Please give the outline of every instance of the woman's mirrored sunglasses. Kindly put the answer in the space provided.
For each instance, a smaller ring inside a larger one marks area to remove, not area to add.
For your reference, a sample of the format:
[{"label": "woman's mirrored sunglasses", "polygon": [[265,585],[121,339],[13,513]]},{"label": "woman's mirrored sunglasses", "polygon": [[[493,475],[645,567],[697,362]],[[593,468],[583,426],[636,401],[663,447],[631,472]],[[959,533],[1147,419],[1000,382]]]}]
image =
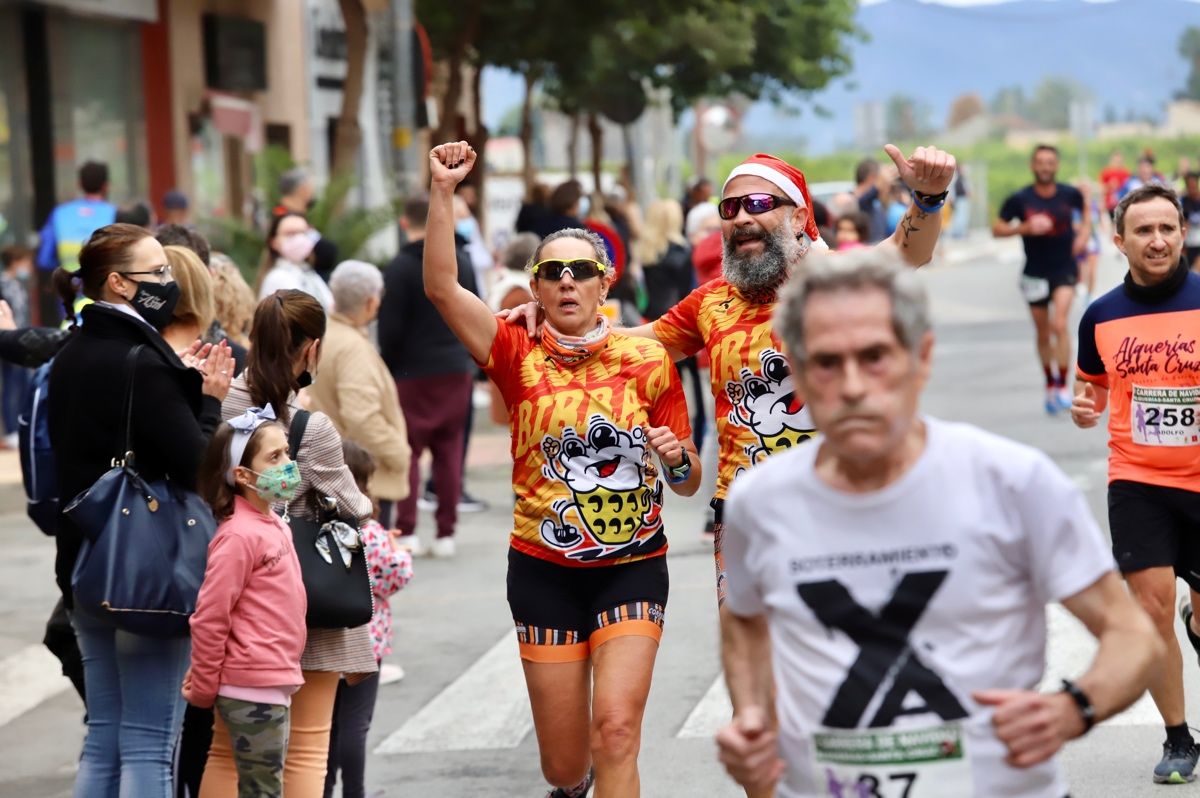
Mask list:
[{"label": "woman's mirrored sunglasses", "polygon": [[606,272],[606,266],[593,259],[547,259],[539,262],[532,267],[531,271],[534,276],[553,281],[561,280],[564,272],[568,272],[574,281],[587,280],[598,276]]},{"label": "woman's mirrored sunglasses", "polygon": [[746,195],[726,198],[720,201],[718,205],[719,217],[724,220],[730,220],[737,216],[739,208],[744,208],[749,215],[757,215],[767,212],[781,205],[795,205],[789,198],[763,193],[753,193]]}]

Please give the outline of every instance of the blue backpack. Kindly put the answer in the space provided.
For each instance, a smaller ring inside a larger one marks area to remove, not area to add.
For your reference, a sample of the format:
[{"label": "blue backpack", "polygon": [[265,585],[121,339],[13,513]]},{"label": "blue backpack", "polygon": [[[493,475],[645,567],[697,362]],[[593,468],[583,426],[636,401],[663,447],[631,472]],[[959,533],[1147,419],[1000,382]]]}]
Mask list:
[{"label": "blue backpack", "polygon": [[35,370],[23,410],[18,419],[18,444],[28,515],[45,535],[56,535],[59,513],[59,498],[54,455],[50,441],[48,417],[48,390],[52,360]]}]

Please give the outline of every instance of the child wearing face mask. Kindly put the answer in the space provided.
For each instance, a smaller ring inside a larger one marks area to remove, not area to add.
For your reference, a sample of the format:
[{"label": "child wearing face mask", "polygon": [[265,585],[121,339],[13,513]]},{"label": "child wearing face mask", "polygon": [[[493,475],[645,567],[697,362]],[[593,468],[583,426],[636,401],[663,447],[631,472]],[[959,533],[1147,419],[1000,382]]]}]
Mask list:
[{"label": "child wearing face mask", "polygon": [[301,478],[296,464],[289,459],[287,434],[270,407],[264,410],[253,408],[221,425],[213,437],[200,473],[200,489],[221,523],[209,548],[205,576],[191,621],[192,657],[182,689],[185,700],[200,708],[215,706],[214,736],[229,735],[237,776],[239,796],[280,796],[289,729],[290,697],[304,681],[299,664],[306,640],[306,595],[289,527],[271,510],[273,504],[292,501]]}]

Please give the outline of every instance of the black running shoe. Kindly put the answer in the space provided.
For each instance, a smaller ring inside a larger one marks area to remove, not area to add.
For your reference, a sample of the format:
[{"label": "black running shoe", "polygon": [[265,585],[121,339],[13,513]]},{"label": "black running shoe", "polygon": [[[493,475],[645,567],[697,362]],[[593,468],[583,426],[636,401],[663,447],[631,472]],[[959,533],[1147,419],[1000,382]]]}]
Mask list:
[{"label": "black running shoe", "polygon": [[585,798],[589,794],[595,779],[594,772],[594,768],[591,768],[587,775],[581,791],[569,792],[563,788],[559,787],[552,790],[547,793],[546,798]]},{"label": "black running shoe", "polygon": [[1153,775],[1153,782],[1163,784],[1182,784],[1192,782],[1196,777],[1194,771],[1200,752],[1200,746],[1190,739],[1185,743],[1174,743],[1168,741],[1163,744],[1163,757],[1155,768]]}]

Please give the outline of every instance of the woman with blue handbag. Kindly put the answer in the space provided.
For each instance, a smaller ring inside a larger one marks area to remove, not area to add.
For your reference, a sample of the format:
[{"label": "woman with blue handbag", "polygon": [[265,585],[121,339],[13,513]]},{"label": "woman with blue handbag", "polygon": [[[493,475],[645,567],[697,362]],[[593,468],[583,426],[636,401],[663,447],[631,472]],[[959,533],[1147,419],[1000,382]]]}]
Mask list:
[{"label": "woman with blue handbag", "polygon": [[[122,517],[138,524],[137,533],[160,532],[164,541],[179,538],[180,509],[195,499],[197,470],[209,438],[220,421],[220,404],[229,390],[231,363],[228,346],[195,347],[177,355],[159,333],[170,321],[179,296],[162,247],[145,228],[115,223],[97,230],[81,250],[78,271],[56,270],[53,281],[70,315],[78,292],[91,301],[82,311],[82,323],[55,359],[49,383],[48,416],[60,494],[66,504],[75,496],[85,505],[114,480],[143,489],[150,500],[125,506],[83,507],[88,513],[62,515],[57,536],[56,577],[81,646],[87,694],[88,726],[74,792],[76,798],[102,798],[133,794],[141,798],[170,798],[172,756],[183,715],[179,685],[189,662],[186,617],[169,616],[161,626],[129,629],[153,615],[154,606],[142,605],[137,612],[120,613],[114,602],[77,601],[72,585],[85,537],[94,553],[120,539]],[[127,583],[145,559],[159,555],[155,547],[134,545],[102,574],[89,573],[89,589],[96,578],[126,596],[142,586]],[[163,573],[160,580],[168,586],[176,574]],[[107,523],[96,523],[106,509],[111,516]]]}]

